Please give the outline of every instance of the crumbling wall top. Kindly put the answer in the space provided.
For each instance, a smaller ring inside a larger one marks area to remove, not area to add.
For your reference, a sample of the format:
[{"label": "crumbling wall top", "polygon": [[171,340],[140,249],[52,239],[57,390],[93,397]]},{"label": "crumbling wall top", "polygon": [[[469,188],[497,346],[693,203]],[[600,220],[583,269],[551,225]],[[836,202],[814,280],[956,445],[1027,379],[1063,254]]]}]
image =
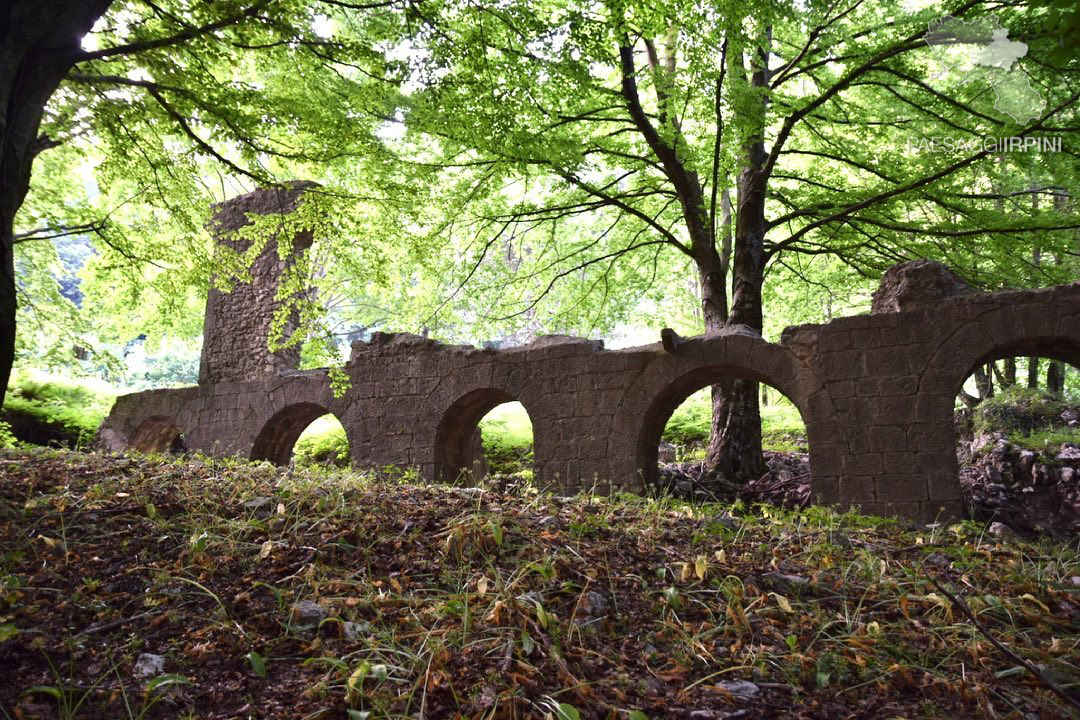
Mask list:
[{"label": "crumbling wall top", "polygon": [[897,264],[889,268],[882,277],[879,287],[873,294],[871,313],[906,312],[931,305],[943,299],[973,293],[974,291],[967,283],[942,263],[930,260],[917,260]]}]

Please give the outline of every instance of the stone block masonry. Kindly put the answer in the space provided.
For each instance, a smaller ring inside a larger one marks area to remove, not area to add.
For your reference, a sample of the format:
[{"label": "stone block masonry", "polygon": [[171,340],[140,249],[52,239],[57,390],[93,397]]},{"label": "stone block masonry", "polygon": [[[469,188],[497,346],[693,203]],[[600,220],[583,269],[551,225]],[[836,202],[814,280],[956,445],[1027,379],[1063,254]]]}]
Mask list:
[{"label": "stone block masonry", "polygon": [[[768,343],[747,328],[687,339],[667,353],[661,344],[606,351],[598,341],[552,335],[525,346],[502,350],[446,345],[410,334],[376,334],[369,343],[355,343],[345,369],[352,385],[341,398],[332,396],[326,370],[295,371],[289,359],[267,353],[265,333],[276,287],[274,273],[255,273],[257,287],[246,293],[218,294],[208,302],[204,374],[198,387],[147,391],[120,397],[99,432],[99,444],[114,451],[186,449],[220,456],[235,455],[287,464],[298,435],[315,417],[332,412],[346,429],[353,465],[359,468],[412,467],[431,480],[448,482],[473,465],[476,423],[496,405],[513,400],[523,403],[533,423],[536,480],[564,494],[586,489],[640,491],[657,477],[657,448],[668,417],[687,396],[725,376],[752,379],[775,387],[797,405],[807,426],[813,500],[926,522],[960,515],[961,506],[953,417],[954,399],[966,377],[980,364],[1010,356],[1044,356],[1080,366],[1080,283],[1037,290],[984,294],[964,289],[942,265],[922,261],[896,266],[883,279],[873,314],[787,328],[779,343]],[[260,191],[224,204],[227,212],[255,211],[286,199],[294,203],[302,189]]]},{"label": "stone block masonry", "polygon": [[[251,281],[239,283],[228,293],[212,287],[209,291],[204,322],[204,341],[200,363],[199,384],[206,384],[273,376],[284,370],[295,368],[299,358],[299,346],[273,352],[268,349],[267,339],[273,317],[280,304],[276,296],[280,280],[294,255],[312,245],[311,233],[299,233],[292,240],[293,254],[283,259],[279,257],[277,238],[270,238],[250,269]],[[247,215],[287,215],[295,210],[304,192],[313,187],[313,183],[294,183],[285,188],[253,192],[216,206],[212,226],[219,243],[240,252],[248,249],[230,233],[251,223]]]}]

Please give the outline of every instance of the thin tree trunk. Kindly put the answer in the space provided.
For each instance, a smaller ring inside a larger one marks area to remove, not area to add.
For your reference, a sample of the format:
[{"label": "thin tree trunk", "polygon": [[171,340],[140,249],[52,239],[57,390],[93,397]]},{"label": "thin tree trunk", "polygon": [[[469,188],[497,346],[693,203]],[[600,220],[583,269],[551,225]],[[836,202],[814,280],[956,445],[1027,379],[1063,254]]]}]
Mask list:
[{"label": "thin tree trunk", "polygon": [[1003,363],[1004,367],[1004,371],[1002,381],[1001,383],[1003,387],[1012,387],[1016,385],[1017,381],[1017,368],[1016,357],[1005,359]]},{"label": "thin tree trunk", "polygon": [[[1047,391],[1052,394],[1060,397],[1064,395],[1067,368],[1064,362],[1049,360],[1046,377]],[[1054,210],[1065,215],[1069,198],[1067,191],[1059,190],[1054,193]],[[1054,254],[1054,266],[1062,265],[1062,257],[1058,254]]]},{"label": "thin tree trunk", "polygon": [[1048,364],[1046,377],[1047,391],[1052,394],[1060,397],[1064,395],[1065,365],[1062,361],[1048,361]]},{"label": "thin tree trunk", "polygon": [[974,372],[977,395],[979,402],[993,396],[993,391],[992,376],[989,370],[991,366],[979,366]]},{"label": "thin tree trunk", "polygon": [[[1035,357],[1028,357],[1028,364],[1027,387],[1033,390],[1038,388],[1039,372],[1039,358]],[[1031,188],[1031,203],[1033,214],[1038,211],[1039,205],[1039,195],[1037,191],[1037,184],[1032,181]],[[1041,262],[1041,250],[1036,239],[1032,252],[1032,264],[1036,267],[1040,266]]]}]

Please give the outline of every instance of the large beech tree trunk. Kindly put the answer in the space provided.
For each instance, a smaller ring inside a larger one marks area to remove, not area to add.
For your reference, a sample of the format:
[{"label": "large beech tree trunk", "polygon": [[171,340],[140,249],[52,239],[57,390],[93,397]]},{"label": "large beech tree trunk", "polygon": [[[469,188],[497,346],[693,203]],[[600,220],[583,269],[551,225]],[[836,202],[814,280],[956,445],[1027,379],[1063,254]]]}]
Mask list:
[{"label": "large beech tree trunk", "polygon": [[53,140],[39,134],[46,104],[65,76],[79,58],[81,39],[108,8],[111,0],[5,0],[0,6],[0,157],[0,405],[4,399],[14,360],[16,329],[16,282],[14,261],[15,217],[28,192],[33,162],[39,153],[55,145]]},{"label": "large beech tree trunk", "polygon": [[[766,257],[764,247],[766,226],[765,205],[768,176],[765,168],[767,159],[763,137],[760,133],[746,144],[743,167],[737,180],[737,204],[734,239],[734,261],[732,265],[733,292],[731,306],[725,324],[730,325],[745,325],[761,334],[763,327],[762,292]],[[712,471],[736,482],[759,478],[769,470],[763,458],[758,383],[744,379],[726,379],[713,388],[713,422],[706,464]],[[751,76],[751,85],[763,89],[768,83],[768,54],[761,51]],[[763,125],[766,108],[763,99],[759,109]]]},{"label": "large beech tree trunk", "polygon": [[[736,215],[733,273],[734,291],[727,325],[746,325],[760,333],[763,327],[762,294],[765,260],[764,246],[765,224],[764,212],[766,179],[762,169],[766,158],[763,142],[755,142],[749,150],[747,167],[741,172],[738,182],[738,207]],[[769,470],[763,458],[758,383],[742,379],[729,379],[718,383],[713,392],[713,424],[706,465],[731,480],[742,481],[758,478]]]}]

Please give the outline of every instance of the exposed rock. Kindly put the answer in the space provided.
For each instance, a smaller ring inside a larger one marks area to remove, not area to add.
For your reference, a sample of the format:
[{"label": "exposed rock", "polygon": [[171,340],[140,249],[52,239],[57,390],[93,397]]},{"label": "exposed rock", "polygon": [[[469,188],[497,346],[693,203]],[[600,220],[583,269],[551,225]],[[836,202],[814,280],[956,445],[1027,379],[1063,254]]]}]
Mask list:
[{"label": "exposed rock", "polygon": [[598,340],[593,340],[586,338],[561,334],[540,335],[532,341],[528,346],[532,348],[541,348],[559,345],[587,345],[592,347],[597,350],[603,349],[603,342]]},{"label": "exposed rock", "polygon": [[882,277],[879,287],[872,295],[872,313],[904,312],[930,306],[943,299],[971,293],[972,288],[944,264],[929,260],[917,260],[897,264],[888,269]]},{"label": "exposed rock", "polygon": [[802,576],[782,573],[778,572],[768,572],[763,575],[762,579],[768,582],[770,586],[776,589],[791,593],[798,594],[804,589],[808,587],[810,582],[808,578]]},{"label": "exposed rock", "polygon": [[261,518],[265,518],[274,512],[273,498],[265,496],[259,496],[248,500],[243,503],[243,508]]},{"label": "exposed rock", "polygon": [[960,479],[962,492],[972,508],[975,518],[994,522],[1023,535],[1044,533],[1061,538],[1074,537],[1080,530],[1080,453],[1073,457],[1073,445],[1065,444],[1055,456],[1052,449],[1044,455],[1015,447],[999,432],[977,437],[973,442],[961,448],[958,454],[961,461]]},{"label": "exposed rock", "polygon": [[676,462],[676,446],[667,442],[661,442],[658,448],[658,462],[667,464]]},{"label": "exposed rock", "polygon": [[738,518],[735,517],[728,512],[724,511],[712,517],[712,522],[720,524],[732,531],[737,531],[741,527],[741,523]]},{"label": "exposed rock", "polygon": [[1015,532],[1006,525],[1000,522],[992,522],[988,529],[989,534],[1002,539],[1009,539],[1017,537]]},{"label": "exposed rock", "polygon": [[353,643],[361,640],[371,633],[371,623],[364,621],[365,622],[345,621],[343,625],[342,631],[345,638]]},{"label": "exposed rock", "polygon": [[304,600],[294,604],[290,611],[289,620],[292,627],[298,630],[309,630],[315,628],[324,620],[328,617],[329,613],[325,608],[316,602],[308,600]]},{"label": "exposed rock", "polygon": [[586,615],[595,616],[603,615],[609,611],[610,604],[605,596],[600,593],[593,591],[587,591],[582,598],[578,607],[579,612]]},{"label": "exposed rock", "polygon": [[146,653],[142,653],[137,657],[133,672],[134,676],[138,679],[143,679],[155,677],[165,672],[165,657],[161,655]]},{"label": "exposed rock", "polygon": [[1068,461],[1073,462],[1080,461],[1080,447],[1075,445],[1067,444],[1061,447],[1061,451],[1055,456],[1055,460],[1063,462]]},{"label": "exposed rock", "polygon": [[717,683],[717,686],[741,699],[748,699],[753,698],[760,694],[760,687],[751,681],[735,680],[733,681],[721,681]]},{"label": "exposed rock", "polygon": [[937,552],[933,552],[926,556],[925,561],[939,567],[945,568],[949,567],[952,561],[947,555]]},{"label": "exposed rock", "polygon": [[523,603],[532,605],[543,604],[543,597],[538,591],[530,591],[518,596],[517,595],[517,600]]},{"label": "exposed rock", "polygon": [[558,529],[561,523],[557,517],[552,515],[548,515],[541,518],[539,522],[540,527],[546,529]]},{"label": "exposed rock", "polygon": [[1020,475],[1031,475],[1035,463],[1036,457],[1035,453],[1029,450],[1025,450],[1020,453],[1019,460]]}]

